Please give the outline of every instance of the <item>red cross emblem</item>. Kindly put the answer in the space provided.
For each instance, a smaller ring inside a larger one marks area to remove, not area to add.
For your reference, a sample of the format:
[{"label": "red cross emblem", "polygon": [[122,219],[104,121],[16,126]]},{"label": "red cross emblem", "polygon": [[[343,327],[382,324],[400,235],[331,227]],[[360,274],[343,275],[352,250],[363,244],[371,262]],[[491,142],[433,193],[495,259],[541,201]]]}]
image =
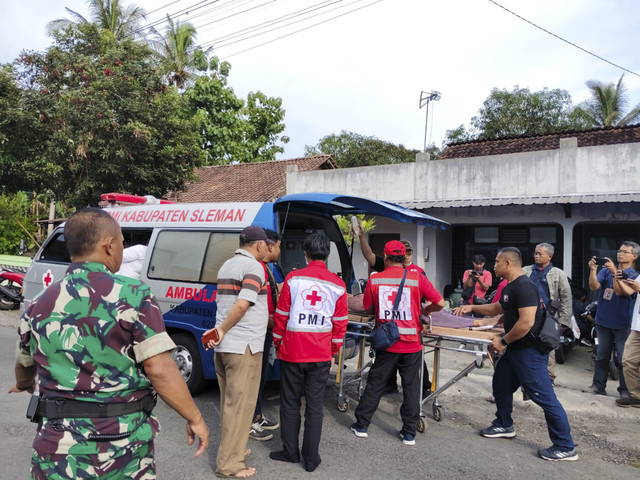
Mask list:
[{"label": "red cross emblem", "polygon": [[321,311],[323,304],[326,300],[326,295],[315,285],[310,288],[303,291],[301,295],[303,303],[304,308],[316,311]]},{"label": "red cross emblem", "polygon": [[42,282],[44,287],[47,287],[53,282],[54,278],[50,269],[45,272],[45,273],[42,277]]},{"label": "red cross emblem", "polygon": [[392,305],[394,304],[397,297],[397,290],[394,290],[387,295],[386,300]]},{"label": "red cross emblem", "polygon": [[[384,295],[383,297],[386,305],[389,310],[393,309],[397,296],[398,291],[398,287],[391,287]],[[405,293],[403,291],[402,297],[399,302],[398,309],[401,310],[404,308],[405,297]]]}]

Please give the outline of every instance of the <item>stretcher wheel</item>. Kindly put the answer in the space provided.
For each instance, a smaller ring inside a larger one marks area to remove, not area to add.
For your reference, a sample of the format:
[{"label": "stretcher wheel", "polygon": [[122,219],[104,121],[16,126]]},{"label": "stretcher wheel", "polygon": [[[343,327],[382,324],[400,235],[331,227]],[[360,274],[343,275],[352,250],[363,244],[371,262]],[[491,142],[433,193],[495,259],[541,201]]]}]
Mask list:
[{"label": "stretcher wheel", "polygon": [[426,428],[425,427],[425,422],[423,418],[421,416],[419,423],[417,427],[417,431],[420,433],[424,433]]},{"label": "stretcher wheel", "polygon": [[433,417],[434,420],[440,422],[442,419],[442,412],[440,407],[435,405],[433,405],[432,413]]},{"label": "stretcher wheel", "polygon": [[339,400],[337,404],[337,409],[341,412],[346,412],[348,409],[348,402],[345,398],[344,400]]}]

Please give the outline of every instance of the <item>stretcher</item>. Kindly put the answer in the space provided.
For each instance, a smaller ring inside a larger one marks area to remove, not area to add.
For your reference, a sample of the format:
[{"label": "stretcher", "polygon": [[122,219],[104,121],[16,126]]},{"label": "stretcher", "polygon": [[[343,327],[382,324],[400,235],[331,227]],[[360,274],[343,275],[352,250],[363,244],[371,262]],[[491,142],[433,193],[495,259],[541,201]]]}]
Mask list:
[{"label": "stretcher", "polygon": [[[424,419],[425,415],[423,409],[425,404],[431,403],[433,420],[442,421],[442,412],[438,397],[445,391],[465,377],[475,369],[482,368],[486,359],[493,360],[488,348],[491,342],[491,338],[502,333],[503,329],[493,326],[476,328],[469,326],[458,326],[458,328],[452,328],[440,325],[427,324],[423,332],[423,354],[426,355],[433,352],[432,386],[430,395],[423,398],[421,391],[420,412],[421,418],[418,431],[423,432],[425,428]],[[473,355],[475,359],[448,381],[440,387],[441,350],[446,350]],[[421,373],[421,381],[424,374],[424,366]],[[457,347],[450,346],[451,343],[457,344]]]},{"label": "stretcher", "polygon": [[[484,361],[491,356],[488,349],[491,337],[501,333],[501,329],[483,327],[479,329],[472,328],[473,318],[467,317],[456,317],[449,312],[439,312],[432,315],[431,323],[426,324],[423,333],[423,360],[431,353],[434,355],[431,393],[426,397],[422,398],[422,387],[420,391],[420,423],[417,430],[423,433],[425,428],[423,406],[428,403],[432,403],[432,413],[434,420],[441,421],[442,417],[441,406],[437,397],[476,368],[482,368]],[[345,339],[338,355],[336,381],[338,385],[337,409],[342,412],[348,411],[348,398],[344,388],[351,383],[357,383],[356,395],[359,401],[366,385],[366,376],[375,358],[375,352],[368,343],[368,338],[375,325],[371,316],[355,312],[350,312]],[[455,376],[440,387],[439,383],[442,349],[474,355],[474,360]],[[358,359],[354,373],[346,373],[344,362],[357,355]],[[424,361],[423,361],[420,376],[420,386],[424,373]],[[451,342],[457,343],[457,347],[450,346]]]},{"label": "stretcher", "polygon": [[[350,312],[348,321],[347,332],[338,354],[336,381],[338,385],[337,409],[342,412],[346,412],[348,408],[348,398],[344,390],[346,385],[357,382],[357,398],[359,401],[364,391],[366,374],[373,363],[373,359],[375,356],[373,349],[369,348],[368,360],[364,361],[367,348],[367,340],[374,327],[374,324],[370,316],[363,314]],[[347,374],[344,370],[346,367],[343,363],[354,356],[358,356],[355,372]]]}]

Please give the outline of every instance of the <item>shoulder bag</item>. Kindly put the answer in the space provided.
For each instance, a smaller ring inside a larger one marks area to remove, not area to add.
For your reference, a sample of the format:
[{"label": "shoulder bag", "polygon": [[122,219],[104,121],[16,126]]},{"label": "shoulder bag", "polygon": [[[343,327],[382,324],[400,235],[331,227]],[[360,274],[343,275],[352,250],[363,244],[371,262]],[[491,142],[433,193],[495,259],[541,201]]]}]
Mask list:
[{"label": "shoulder bag", "polygon": [[542,324],[537,334],[534,334],[535,344],[536,347],[541,353],[546,354],[556,349],[560,344],[560,339],[561,335],[560,324],[557,318],[553,315],[551,313],[544,304],[544,302],[541,302],[541,307],[543,310],[543,319]]},{"label": "shoulder bag", "polygon": [[[377,351],[385,350],[398,341],[400,337],[399,331],[396,323],[392,318],[390,321],[379,324],[371,333],[369,338],[372,348]],[[402,295],[404,284],[406,278],[407,270],[405,269],[403,277],[400,283],[392,311],[397,313],[399,303]]]}]

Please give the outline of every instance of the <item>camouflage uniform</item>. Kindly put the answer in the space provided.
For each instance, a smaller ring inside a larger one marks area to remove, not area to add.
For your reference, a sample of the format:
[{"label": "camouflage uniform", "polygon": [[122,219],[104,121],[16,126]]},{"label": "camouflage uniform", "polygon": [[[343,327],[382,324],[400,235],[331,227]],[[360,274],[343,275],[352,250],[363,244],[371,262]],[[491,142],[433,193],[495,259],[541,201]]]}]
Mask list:
[{"label": "camouflage uniform", "polygon": [[[152,392],[152,385],[141,369],[143,360],[172,349],[175,345],[166,332],[161,313],[148,286],[137,280],[112,274],[100,263],[89,262],[70,265],[64,278],[45,289],[27,308],[20,320],[18,361],[25,366],[37,364],[40,395],[44,398],[62,398],[105,403],[138,401]],[[160,428],[156,417],[142,411],[117,417],[99,418],[72,418],[54,419],[42,418],[33,443],[32,478],[155,478],[155,465],[153,455],[153,440]]]}]

